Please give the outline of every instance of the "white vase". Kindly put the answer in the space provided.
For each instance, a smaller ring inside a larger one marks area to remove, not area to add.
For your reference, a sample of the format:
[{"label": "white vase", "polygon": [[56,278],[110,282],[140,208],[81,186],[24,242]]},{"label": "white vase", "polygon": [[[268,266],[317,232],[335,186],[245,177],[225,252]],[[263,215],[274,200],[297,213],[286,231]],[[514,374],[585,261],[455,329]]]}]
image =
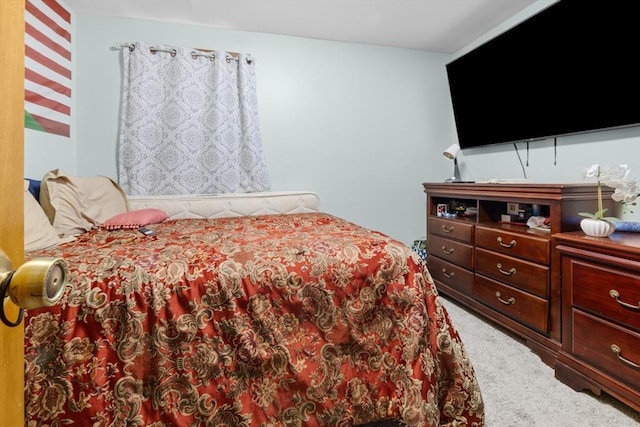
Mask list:
[{"label": "white vase", "polygon": [[607,237],[611,235],[615,230],[615,224],[609,221],[599,219],[585,218],[580,221],[581,228],[586,235],[596,237]]}]

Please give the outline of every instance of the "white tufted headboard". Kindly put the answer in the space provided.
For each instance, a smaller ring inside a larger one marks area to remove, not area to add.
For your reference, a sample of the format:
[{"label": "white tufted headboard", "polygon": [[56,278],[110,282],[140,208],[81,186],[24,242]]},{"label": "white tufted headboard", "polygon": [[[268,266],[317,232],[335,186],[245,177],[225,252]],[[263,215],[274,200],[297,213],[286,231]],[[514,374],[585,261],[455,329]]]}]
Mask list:
[{"label": "white tufted headboard", "polygon": [[219,195],[188,195],[166,196],[128,196],[129,209],[134,210],[144,208],[158,208],[163,210],[169,215],[169,219],[192,218],[217,218],[269,214],[280,214],[310,212],[318,212],[320,205],[319,197],[316,193],[304,191],[279,191],[275,192],[241,193],[234,193]]}]

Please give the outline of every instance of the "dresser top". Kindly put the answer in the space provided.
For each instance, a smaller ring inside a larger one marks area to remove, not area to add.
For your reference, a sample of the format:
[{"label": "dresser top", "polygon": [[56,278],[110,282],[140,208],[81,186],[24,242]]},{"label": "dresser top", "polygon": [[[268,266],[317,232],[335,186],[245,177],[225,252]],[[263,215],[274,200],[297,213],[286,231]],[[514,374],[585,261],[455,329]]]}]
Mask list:
[{"label": "dresser top", "polygon": [[580,247],[587,250],[610,253],[620,255],[640,257],[640,233],[630,232],[616,232],[608,237],[597,237],[587,236],[581,231],[558,233],[553,236],[556,241],[556,245],[560,245],[564,244],[575,247]]},{"label": "dresser top", "polygon": [[[574,199],[593,199],[597,193],[597,183],[551,183],[545,184],[535,183],[434,183],[424,182],[423,187],[425,193],[437,195],[448,195],[453,194],[457,197],[464,197],[508,200],[509,199],[555,200]],[[613,193],[613,189],[605,186],[601,191],[605,197]]]}]

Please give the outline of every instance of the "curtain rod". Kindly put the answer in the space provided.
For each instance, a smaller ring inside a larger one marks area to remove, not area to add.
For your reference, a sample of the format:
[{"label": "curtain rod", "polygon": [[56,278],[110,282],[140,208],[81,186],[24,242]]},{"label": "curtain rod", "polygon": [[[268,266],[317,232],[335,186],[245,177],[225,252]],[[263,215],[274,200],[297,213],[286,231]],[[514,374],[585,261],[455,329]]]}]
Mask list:
[{"label": "curtain rod", "polygon": [[[215,54],[213,50],[197,48],[192,48],[194,49],[191,53],[192,58],[195,59],[198,57],[208,57],[211,61],[215,60]],[[148,50],[153,54],[160,52],[169,53],[173,57],[177,54],[177,50],[175,48],[171,49],[162,49],[156,48],[152,46]],[[238,61],[239,53],[237,52],[227,52],[226,61],[229,62],[233,61]],[[125,47],[129,49],[132,53],[136,48],[135,44],[122,44],[121,47]],[[254,60],[249,55],[246,59],[247,63],[251,64]]]}]

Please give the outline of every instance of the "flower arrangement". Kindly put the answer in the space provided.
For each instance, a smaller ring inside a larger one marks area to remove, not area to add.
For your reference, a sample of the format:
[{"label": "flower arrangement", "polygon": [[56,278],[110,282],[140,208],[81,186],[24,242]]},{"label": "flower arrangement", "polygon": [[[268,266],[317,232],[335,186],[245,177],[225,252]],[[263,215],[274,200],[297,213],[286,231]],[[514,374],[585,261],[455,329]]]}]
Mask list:
[{"label": "flower arrangement", "polygon": [[[582,212],[578,214],[587,218],[597,219],[615,222],[620,220],[615,217],[604,217],[608,208],[603,208],[602,193],[602,184],[615,189],[611,197],[615,201],[624,205],[625,212],[628,207],[637,205],[635,201],[640,194],[637,179],[629,179],[630,170],[626,164],[608,168],[604,168],[597,164],[595,164],[587,168],[583,169],[582,174],[584,178],[595,178],[597,181],[598,210],[594,214]],[[634,212],[629,209],[629,212]]]}]

